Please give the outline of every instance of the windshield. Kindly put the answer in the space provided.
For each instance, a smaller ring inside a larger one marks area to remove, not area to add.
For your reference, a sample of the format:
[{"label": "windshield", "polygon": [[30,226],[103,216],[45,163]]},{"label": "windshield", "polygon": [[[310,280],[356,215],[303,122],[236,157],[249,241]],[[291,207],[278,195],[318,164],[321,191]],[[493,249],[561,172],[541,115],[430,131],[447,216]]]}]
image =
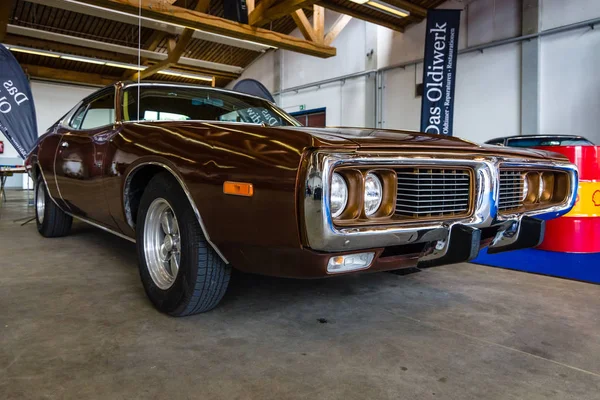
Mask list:
[{"label": "windshield", "polygon": [[133,85],[125,89],[123,97],[123,121],[168,121],[201,120],[263,124],[267,126],[298,126],[297,121],[271,103],[265,100],[231,92],[193,87],[158,85],[140,85],[139,90],[140,101],[138,117],[138,85]]},{"label": "windshield", "polygon": [[546,138],[523,138],[509,139],[507,145],[511,147],[524,147],[547,146],[581,146],[594,145],[587,140],[580,138],[566,137],[562,138],[557,136],[558,137]]}]

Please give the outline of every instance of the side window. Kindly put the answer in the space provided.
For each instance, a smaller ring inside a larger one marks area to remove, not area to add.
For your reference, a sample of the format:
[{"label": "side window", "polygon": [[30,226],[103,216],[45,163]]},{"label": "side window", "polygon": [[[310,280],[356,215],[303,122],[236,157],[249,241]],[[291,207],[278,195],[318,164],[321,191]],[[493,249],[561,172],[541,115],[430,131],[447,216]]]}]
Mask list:
[{"label": "side window", "polygon": [[79,116],[79,110],[75,115],[71,124],[75,129],[92,129],[113,124],[115,121],[114,96],[114,92],[111,93],[96,99],[91,102],[83,113],[81,122],[77,128],[75,125]]},{"label": "side window", "polygon": [[75,129],[81,129],[81,125],[88,105],[84,104],[84,105],[80,106],[73,116],[69,124],[69,126]]}]

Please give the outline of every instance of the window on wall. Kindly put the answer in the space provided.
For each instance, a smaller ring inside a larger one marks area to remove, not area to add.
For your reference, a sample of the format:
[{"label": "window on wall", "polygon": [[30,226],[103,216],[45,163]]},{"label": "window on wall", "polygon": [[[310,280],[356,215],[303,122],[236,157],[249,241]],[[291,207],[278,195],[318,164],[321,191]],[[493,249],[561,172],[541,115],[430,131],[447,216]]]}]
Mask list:
[{"label": "window on wall", "polygon": [[295,117],[301,125],[309,127],[326,127],[326,111],[325,107],[320,109],[315,109],[290,114]]}]

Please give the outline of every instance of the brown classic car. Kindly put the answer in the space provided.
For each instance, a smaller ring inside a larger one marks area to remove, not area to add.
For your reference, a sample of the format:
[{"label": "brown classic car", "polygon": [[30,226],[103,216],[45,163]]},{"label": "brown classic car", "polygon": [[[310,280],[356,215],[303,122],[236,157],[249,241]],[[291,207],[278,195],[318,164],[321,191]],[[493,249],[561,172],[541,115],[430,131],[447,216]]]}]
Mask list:
[{"label": "brown classic car", "polygon": [[226,291],[232,267],[248,272],[285,277],[316,278],[358,272],[433,266],[470,260],[486,245],[490,253],[536,246],[543,238],[544,220],[569,212],[575,200],[578,176],[576,168],[560,155],[538,151],[482,146],[455,138],[411,132],[352,128],[304,128],[282,110],[262,99],[224,90],[183,85],[150,83],[118,83],[90,95],[49,128],[27,161],[36,184],[36,212],[38,232],[49,238],[68,234],[73,217],[137,243],[141,279],[149,299],[160,310],[176,317],[210,310],[217,305]]}]

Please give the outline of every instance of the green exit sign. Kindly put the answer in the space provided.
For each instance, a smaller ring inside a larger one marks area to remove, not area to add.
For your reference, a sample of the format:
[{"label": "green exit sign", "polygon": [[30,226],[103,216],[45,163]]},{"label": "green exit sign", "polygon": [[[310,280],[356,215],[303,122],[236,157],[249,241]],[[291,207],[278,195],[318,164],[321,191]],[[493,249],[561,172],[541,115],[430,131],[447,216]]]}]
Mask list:
[{"label": "green exit sign", "polygon": [[304,111],[306,109],[306,105],[299,105],[299,109],[300,111]]}]

